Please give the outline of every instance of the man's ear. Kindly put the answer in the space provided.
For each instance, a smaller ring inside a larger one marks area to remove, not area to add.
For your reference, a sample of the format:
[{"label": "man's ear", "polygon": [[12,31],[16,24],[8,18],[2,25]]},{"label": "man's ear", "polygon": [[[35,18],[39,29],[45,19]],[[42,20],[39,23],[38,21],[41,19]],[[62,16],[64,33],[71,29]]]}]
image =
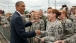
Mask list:
[{"label": "man's ear", "polygon": [[15,6],[17,8],[20,6]]},{"label": "man's ear", "polygon": [[57,14],[53,13],[54,16],[57,16],[55,15]]},{"label": "man's ear", "polygon": [[17,8],[18,8],[18,6],[14,6]]}]

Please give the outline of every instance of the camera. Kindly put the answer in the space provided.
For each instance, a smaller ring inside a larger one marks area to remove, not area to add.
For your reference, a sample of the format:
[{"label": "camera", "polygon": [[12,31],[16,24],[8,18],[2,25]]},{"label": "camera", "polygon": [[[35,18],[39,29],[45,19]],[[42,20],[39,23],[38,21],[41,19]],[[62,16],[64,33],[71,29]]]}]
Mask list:
[{"label": "camera", "polygon": [[62,7],[67,7],[67,5],[62,5]]},{"label": "camera", "polygon": [[30,15],[26,15],[26,18],[31,18],[31,16]]}]

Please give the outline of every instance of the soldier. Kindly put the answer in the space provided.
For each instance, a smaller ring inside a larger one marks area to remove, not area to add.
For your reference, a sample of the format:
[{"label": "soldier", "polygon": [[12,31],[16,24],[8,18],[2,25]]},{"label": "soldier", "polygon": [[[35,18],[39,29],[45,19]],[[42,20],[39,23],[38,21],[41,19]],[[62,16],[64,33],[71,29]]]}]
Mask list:
[{"label": "soldier", "polygon": [[73,21],[74,33],[74,35],[67,40],[71,40],[71,43],[76,43],[76,9],[75,9]]},{"label": "soldier", "polygon": [[[31,19],[31,14],[26,14],[25,17],[25,22],[27,22],[33,19]],[[25,28],[26,32],[30,32],[31,30],[31,26],[29,26]],[[28,43],[33,43],[32,40],[32,38],[27,38]]]},{"label": "soldier", "polygon": [[[46,28],[46,19],[48,18],[46,16],[43,15],[43,10],[41,8],[38,13],[39,13],[40,16],[40,19],[42,19],[44,21],[45,24],[44,24],[45,28]],[[46,29],[45,30],[46,30]]]},{"label": "soldier", "polygon": [[76,9],[72,8],[71,7],[70,14],[70,18],[73,22],[74,16],[74,10]]},{"label": "soldier", "polygon": [[[60,42],[65,43],[74,43],[74,39],[73,41],[69,39],[73,39],[70,37],[73,37],[74,31],[73,25],[72,21],[67,18],[67,12],[64,10],[59,11],[61,12],[61,15],[58,17],[61,19],[64,31],[63,35],[64,33],[63,37],[62,37]],[[58,43],[59,40],[55,42],[53,43]]]},{"label": "soldier", "polygon": [[0,16],[0,23],[2,26],[5,22],[6,24],[5,18],[1,13]]},{"label": "soldier", "polygon": [[[35,11],[34,18],[36,21],[37,22],[33,23],[33,25],[31,27],[32,30],[42,30],[43,32],[44,28],[44,22],[41,18],[40,20],[40,16],[37,11],[36,13]],[[40,43],[40,42],[36,37],[42,37],[44,35],[39,35],[41,36],[37,36],[33,38],[34,40],[35,38],[35,41],[33,40],[33,43]]]},{"label": "soldier", "polygon": [[60,15],[59,11],[55,9],[52,9],[52,11],[48,12],[48,20],[50,21],[47,22],[46,31],[42,31],[42,33],[46,33],[46,36],[42,38],[41,37],[41,42],[42,42],[45,43],[43,42],[48,43],[52,43],[58,40],[60,40],[63,35],[63,29],[60,21],[57,20],[58,16],[59,15]]},{"label": "soldier", "polygon": [[75,11],[73,20],[74,30],[76,34],[76,9]]},{"label": "soldier", "polygon": [[12,14],[10,13],[6,13],[4,19],[5,17],[5,21],[6,21],[3,26],[4,28],[9,27],[10,27],[10,21]]}]

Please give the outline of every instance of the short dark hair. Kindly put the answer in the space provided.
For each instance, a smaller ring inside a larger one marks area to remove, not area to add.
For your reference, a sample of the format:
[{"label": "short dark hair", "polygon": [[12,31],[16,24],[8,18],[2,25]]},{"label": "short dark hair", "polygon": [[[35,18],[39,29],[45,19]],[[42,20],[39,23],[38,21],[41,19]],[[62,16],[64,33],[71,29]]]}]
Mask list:
[{"label": "short dark hair", "polygon": [[48,9],[52,9],[52,7],[48,7]]},{"label": "short dark hair", "polygon": [[15,6],[19,6],[21,2],[22,3],[25,3],[22,1],[17,1],[15,5]]}]

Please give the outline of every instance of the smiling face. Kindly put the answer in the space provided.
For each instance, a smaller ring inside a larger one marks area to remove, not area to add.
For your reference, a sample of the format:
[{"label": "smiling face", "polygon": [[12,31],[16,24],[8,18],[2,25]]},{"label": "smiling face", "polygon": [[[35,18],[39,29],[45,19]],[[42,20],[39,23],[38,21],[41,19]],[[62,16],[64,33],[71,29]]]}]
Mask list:
[{"label": "smiling face", "polygon": [[24,14],[25,9],[25,5],[24,2],[20,2],[18,6],[16,6],[16,10],[20,12],[22,14]]},{"label": "smiling face", "polygon": [[48,13],[48,20],[52,20],[56,15],[54,13],[50,13],[49,15]]},{"label": "smiling face", "polygon": [[62,19],[64,15],[60,10],[61,14],[59,17],[59,19]]},{"label": "smiling face", "polygon": [[56,14],[54,12],[53,14],[53,9],[49,9],[47,10],[48,14],[48,20],[53,20],[51,19],[56,18]]},{"label": "smiling face", "polygon": [[34,17],[35,19],[39,19],[40,17],[39,13],[37,12],[35,12]]},{"label": "smiling face", "polygon": [[76,19],[76,11],[75,9],[74,16]]},{"label": "smiling face", "polygon": [[59,11],[61,12],[61,16],[60,14],[59,19],[61,19],[61,20],[65,17],[67,17],[67,12],[64,10]]}]

